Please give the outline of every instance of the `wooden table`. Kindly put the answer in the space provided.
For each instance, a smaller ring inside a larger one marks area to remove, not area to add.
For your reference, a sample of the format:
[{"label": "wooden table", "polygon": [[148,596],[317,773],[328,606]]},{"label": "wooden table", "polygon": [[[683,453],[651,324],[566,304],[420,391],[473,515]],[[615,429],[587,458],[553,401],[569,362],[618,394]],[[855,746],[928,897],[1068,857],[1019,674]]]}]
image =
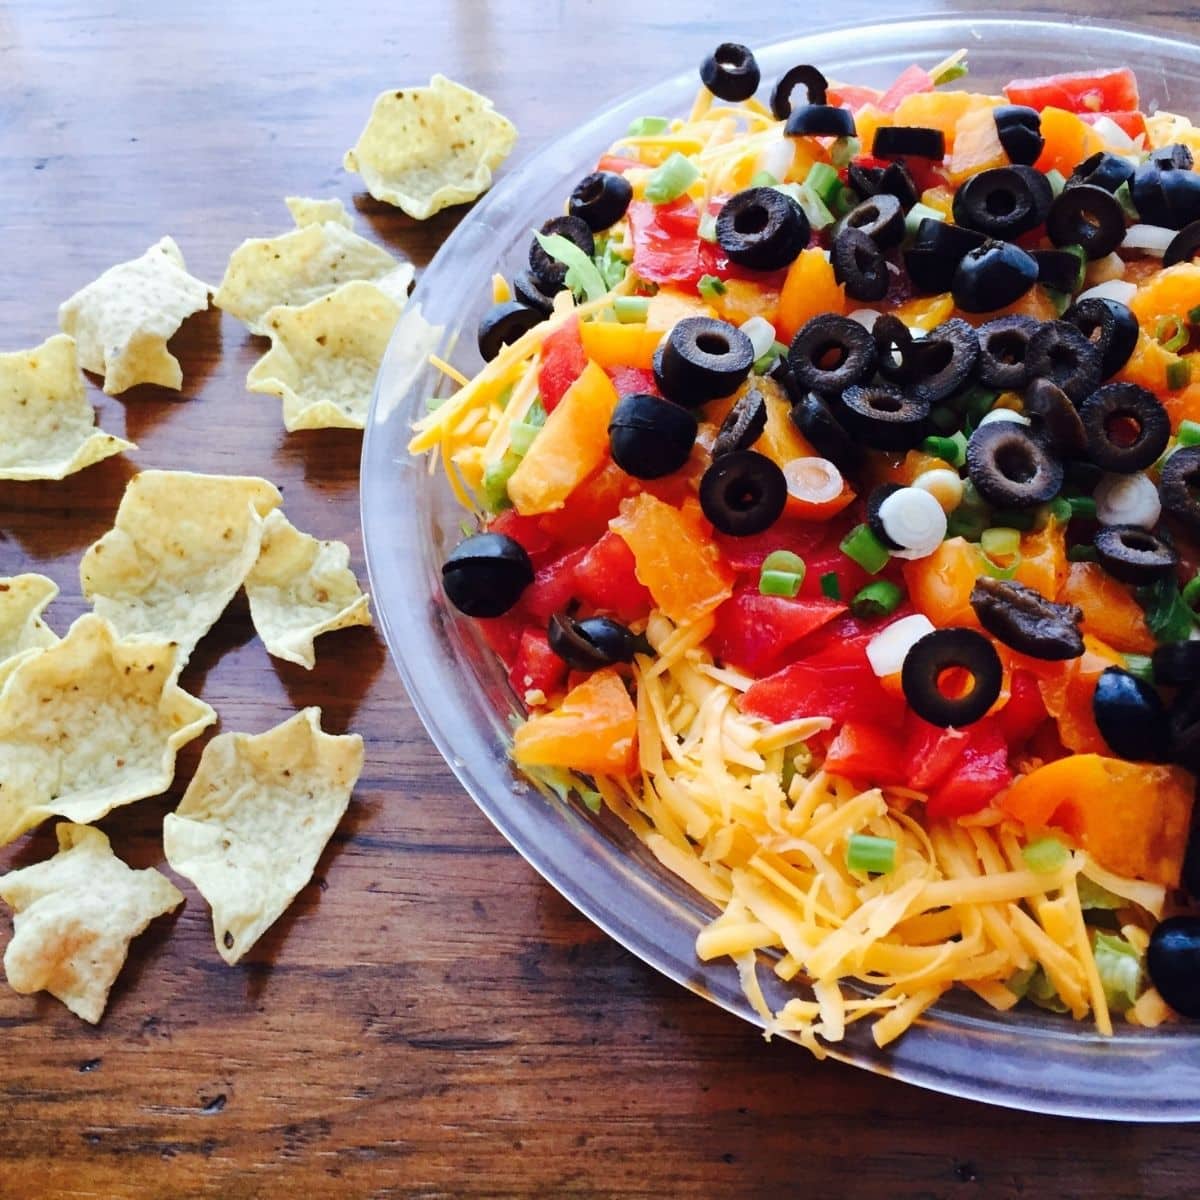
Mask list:
[{"label": "wooden table", "polygon": [[[548,1195],[1147,1197],[1195,1195],[1200,1152],[1189,1128],[1114,1128],[1023,1115],[947,1099],[812,1058],[791,1044],[766,1045],[755,1031],[659,977],[585,922],[510,850],[466,797],[421,730],[378,636],[359,629],[325,639],[313,673],[268,658],[239,600],[202,645],[183,680],[218,709],[225,729],[261,731],[307,703],[324,707],[326,728],[364,733],[368,762],[349,813],[296,904],[237,969],[215,956],[207,908],[189,885],[187,907],[139,939],[98,1028],[82,1024],[54,1000],[0,991],[0,1197],[160,1197]],[[462,213],[445,213],[422,226],[365,198],[339,165],[378,90],[443,72],[479,87],[522,127],[521,156],[612,96],[694,60],[730,34],[761,41],[797,28],[803,10],[779,1],[757,5],[744,26],[716,3],[525,3],[521,0],[315,4],[313,0],[95,5],[29,0],[0,9],[1,348],[29,347],[56,330],[57,303],[105,268],[173,234],[195,273],[214,282],[240,239],[286,229],[285,193],[353,199],[360,230],[423,266]],[[41,569],[63,587],[48,616],[59,632],[81,611],[77,558],[110,524],[125,482],[142,466],[266,474],[282,486],[291,520],[317,535],[347,539],[362,570],[357,503],[358,435],[336,432],[285,435],[275,399],[247,394],[242,383],[261,346],[215,309],[189,320],[175,342],[186,378],[182,398],[146,387],[112,400],[91,389],[104,427],[141,447],[59,484],[0,484],[0,574]],[[119,853],[138,866],[161,863],[160,825],[194,768],[199,742],[182,754],[175,790],[103,821]],[[30,863],[52,852],[49,826],[0,853],[0,868]],[[1177,7],[1155,23],[1194,35],[1199,9]],[[1122,3],[1074,1],[1081,13],[1120,15]],[[872,15],[865,0],[845,0],[832,18]]]}]

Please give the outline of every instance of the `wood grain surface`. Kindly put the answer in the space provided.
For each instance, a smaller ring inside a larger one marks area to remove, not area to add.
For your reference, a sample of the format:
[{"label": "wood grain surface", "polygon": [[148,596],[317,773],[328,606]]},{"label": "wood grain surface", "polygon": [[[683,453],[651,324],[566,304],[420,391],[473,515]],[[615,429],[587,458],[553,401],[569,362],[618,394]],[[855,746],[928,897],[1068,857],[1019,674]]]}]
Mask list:
[{"label": "wood grain surface", "polygon": [[[139,938],[98,1028],[87,1027],[49,997],[23,998],[0,986],[0,1195],[6,1200],[49,1197],[735,1196],[894,1197],[1194,1197],[1200,1148],[1192,1128],[1121,1128],[1037,1117],[939,1097],[762,1041],[757,1032],[659,977],[601,934],[536,877],[476,810],[424,735],[377,634],[357,629],[325,638],[313,673],[268,658],[238,600],[197,652],[182,681],[218,708],[224,729],[260,731],[309,703],[323,706],[326,728],[365,735],[368,762],[348,814],[298,901],[236,969],[215,956],[207,907],[186,883],[187,906]],[[807,7],[771,0],[732,14],[729,5],[638,0],[360,3],[9,0],[0,13],[0,349],[30,346],[55,331],[58,302],[111,264],[137,255],[165,233],[178,239],[192,272],[214,282],[240,239],[285,230],[284,194],[338,195],[354,206],[360,230],[422,267],[463,214],[459,209],[420,225],[368,199],[339,166],[377,91],[442,72],[482,89],[522,128],[521,157],[612,97],[696,60],[726,36],[761,42],[802,29]],[[185,371],[181,397],[148,386],[111,399],[90,388],[104,427],[141,447],[58,484],[0,484],[0,574],[40,569],[62,585],[48,618],[59,632],[83,609],[76,567],[82,550],[109,527],[126,480],[142,467],[265,474],[282,486],[292,522],[319,536],[346,539],[363,571],[357,504],[358,436],[338,431],[285,435],[276,399],[246,393],[243,377],[262,349],[235,321],[214,310],[188,320],[173,344]],[[137,866],[161,864],[161,823],[193,771],[201,743],[183,753],[171,795],[128,807],[102,823],[119,853]],[[50,825],[0,852],[0,870],[37,861],[52,852]],[[1195,6],[1148,12],[1144,20],[1195,37]],[[866,0],[844,0],[819,14],[828,23],[876,14]],[[1130,15],[1118,0],[1069,0],[1094,17]]]}]

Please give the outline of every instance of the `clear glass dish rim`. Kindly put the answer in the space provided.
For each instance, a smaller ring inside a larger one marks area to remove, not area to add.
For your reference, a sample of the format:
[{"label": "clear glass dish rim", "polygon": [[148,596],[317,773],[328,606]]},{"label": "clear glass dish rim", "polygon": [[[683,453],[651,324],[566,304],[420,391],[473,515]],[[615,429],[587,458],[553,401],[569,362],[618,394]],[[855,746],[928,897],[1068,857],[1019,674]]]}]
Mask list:
[{"label": "clear glass dish rim", "polygon": [[[587,823],[569,813],[563,826],[545,820],[547,802],[512,778],[500,744],[486,738],[469,716],[496,731],[497,717],[476,705],[464,720],[461,697],[451,696],[455,673],[438,657],[453,619],[429,604],[429,591],[401,586],[406,548],[430,571],[436,567],[430,539],[414,506],[395,509],[386,504],[396,485],[387,478],[413,465],[397,454],[384,426],[407,428],[425,394],[410,339],[423,351],[452,346],[460,329],[431,328],[421,314],[462,251],[520,196],[526,181],[554,171],[560,184],[582,150],[599,153],[629,116],[652,110],[651,97],[696,84],[692,70],[624,95],[521,163],[467,216],[439,250],[418,283],[381,367],[363,448],[361,498],[366,557],[381,627],[412,703],[433,742],[479,808],[540,875],[594,923],[656,970],[754,1025],[763,1024],[738,991],[710,978],[719,972],[698,963],[690,949],[647,934],[633,913],[677,919],[696,903],[664,894],[661,878],[643,878],[629,910],[623,912],[609,889],[617,881],[596,859],[595,847],[578,843]],[[829,1047],[829,1057],[950,1095],[1049,1114],[1143,1122],[1200,1121],[1200,1035],[1183,1028],[1143,1032],[1129,1029],[1110,1041],[1077,1026],[1033,1019],[1005,1020],[979,1004],[966,1010],[942,1003],[898,1042],[881,1052],[867,1038]],[[910,15],[864,25],[824,25],[766,47],[763,56],[804,44],[811,52],[832,41],[846,58],[849,39],[894,38],[897,52],[920,35],[937,29],[956,45],[971,32],[1105,38],[1187,58],[1200,68],[1200,46],[1123,23],[1055,20],[1052,14],[1023,14],[1020,18],[986,13]],[[1043,1070],[1050,1055],[1073,1076],[1067,1085],[1035,1088],[1020,1073]],[[1150,1095],[1133,1098],[1105,1091],[1105,1085],[1147,1075],[1160,1081]],[[413,624],[433,636],[428,646],[411,636]],[[1111,1073],[1095,1062],[1100,1051],[1115,1068]],[[1172,1088],[1190,1081],[1190,1095]]]}]

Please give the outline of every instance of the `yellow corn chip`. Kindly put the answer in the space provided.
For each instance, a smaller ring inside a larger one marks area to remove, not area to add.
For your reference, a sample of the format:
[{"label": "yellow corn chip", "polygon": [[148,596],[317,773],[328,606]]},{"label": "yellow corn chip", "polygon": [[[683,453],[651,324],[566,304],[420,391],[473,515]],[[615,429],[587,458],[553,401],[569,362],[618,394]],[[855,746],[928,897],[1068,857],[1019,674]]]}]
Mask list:
[{"label": "yellow corn chip", "polygon": [[188,274],[182,253],[171,237],[164,237],[137,259],[114,266],[59,306],[59,326],[78,341],[79,357],[83,369],[104,375],[104,392],[115,395],[139,383],[152,383],[176,390],[181,389],[182,373],[178,360],[167,350],[167,343],[187,316],[207,308],[210,290],[208,285]]},{"label": "yellow corn chip", "polygon": [[6,844],[47,817],[57,815],[82,823],[94,822],[114,808],[163,792],[173,780],[176,752],[217,720],[213,708],[182,690],[173,680],[175,649],[168,642],[123,642],[103,618],[87,613],[77,620],[62,640],[17,664],[0,689],[0,844]]},{"label": "yellow corn chip", "polygon": [[247,390],[278,395],[282,398],[284,426],[289,431],[319,428],[364,428],[377,372],[401,309],[397,303],[372,283],[356,280],[302,307],[279,306],[267,313],[262,324],[271,337],[272,347],[247,374]]},{"label": "yellow corn chip", "polygon": [[150,470],[141,472],[128,485],[116,515],[115,526],[84,553],[80,569],[83,592],[97,613],[109,620],[122,638],[176,642],[180,668],[186,662],[199,639],[212,627],[242,584],[259,555],[264,517],[281,503],[280,492],[265,479]]},{"label": "yellow corn chip", "polygon": [[0,579],[0,686],[16,666],[26,658],[58,642],[58,636],[41,620],[41,613],[59,592],[57,583],[40,574],[23,574],[18,576]]},{"label": "yellow corn chip", "polygon": [[294,199],[290,206],[298,228],[273,238],[250,238],[232,253],[221,283],[213,298],[216,305],[244,322],[255,334],[267,334],[263,319],[272,307],[305,305],[354,280],[380,281],[391,275],[384,290],[405,295],[414,271],[409,263],[398,265],[390,253],[348,229],[344,207],[335,218],[313,223],[314,205],[330,203]]},{"label": "yellow corn chip", "polygon": [[75,340],[64,334],[55,335],[31,350],[0,354],[0,480],[57,480],[122,451],[136,448],[133,444],[96,428],[95,413],[88,402],[77,360]]},{"label": "yellow corn chip", "polygon": [[284,199],[297,228],[331,221],[348,229],[353,229],[352,218],[339,198],[321,200],[305,197],[291,196]]},{"label": "yellow corn chip", "polygon": [[473,201],[491,186],[493,173],[510,153],[518,137],[514,124],[495,111],[491,100],[439,74],[432,77],[429,86],[382,92],[376,99],[370,116],[354,147],[343,157],[346,169],[360,174],[372,197],[397,206],[414,219],[423,220],[450,205]]},{"label": "yellow corn chip", "polygon": [[370,625],[369,597],[363,594],[349,566],[349,549],[340,541],[321,541],[294,528],[279,509],[266,517],[259,560],[244,583],[255,627],[270,654],[310,669],[315,665],[314,639],[321,634],[356,625]]},{"label": "yellow corn chip", "polygon": [[358,735],[332,736],[320,731],[320,708],[306,708],[281,725],[258,735],[235,733],[219,735],[206,746],[195,775],[176,811],[164,820],[164,851],[172,869],[193,882],[212,908],[216,948],[226,963],[235,964],[289,905],[310,878],[321,853],[345,811],[363,764],[363,742]]},{"label": "yellow corn chip", "polygon": [[55,827],[59,850],[52,858],[0,876],[0,897],[14,909],[14,933],[3,958],[9,985],[21,995],[47,990],[81,1018],[94,1024],[101,1018],[112,985],[126,959],[130,942],[155,918],[175,909],[185,898],[167,878],[155,869],[134,870],[113,855],[108,838],[96,828],[64,822]]}]

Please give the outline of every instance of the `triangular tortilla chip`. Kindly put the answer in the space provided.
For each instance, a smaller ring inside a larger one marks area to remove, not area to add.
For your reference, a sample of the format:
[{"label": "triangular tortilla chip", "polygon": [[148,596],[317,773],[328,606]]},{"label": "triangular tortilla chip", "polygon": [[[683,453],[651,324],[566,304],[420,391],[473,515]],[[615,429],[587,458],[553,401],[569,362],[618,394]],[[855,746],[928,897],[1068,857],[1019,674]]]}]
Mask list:
[{"label": "triangular tortilla chip", "polygon": [[0,845],[7,843],[53,814],[82,823],[95,822],[114,808],[166,791],[173,779],[177,751],[217,720],[213,708],[182,690],[172,679],[176,650],[168,642],[122,642],[109,624],[92,613],[79,618],[61,641],[22,661],[0,687]]},{"label": "triangular tortilla chip", "polygon": [[315,665],[314,639],[321,634],[352,626],[371,624],[369,597],[363,594],[349,566],[349,548],[340,541],[321,541],[294,528],[279,509],[266,518],[260,557],[245,583],[253,623],[270,654],[310,669]]},{"label": "triangular tortilla chip", "polygon": [[87,400],[83,377],[79,372],[75,339],[59,333],[31,350],[0,354],[0,480],[59,480],[108,457],[136,447],[132,443],[97,429],[95,413]]},{"label": "triangular tortilla chip", "polygon": [[58,584],[45,576],[30,573],[7,578],[0,578],[0,686],[16,666],[27,657],[57,643],[60,638],[41,620],[41,613],[59,592]]},{"label": "triangular tortilla chip", "polygon": [[113,855],[108,838],[99,830],[80,824],[61,823],[55,828],[59,849],[52,858],[0,876],[0,897],[14,909],[14,933],[3,958],[9,985],[21,995],[46,990],[84,1020],[94,1024],[100,1020],[112,985],[127,957],[130,942],[155,918],[173,910],[184,900],[182,893],[163,875],[155,869],[133,870]]},{"label": "triangular tortilla chip", "polygon": [[192,881],[213,909],[215,947],[226,962],[235,964],[289,905],[310,878],[321,853],[345,811],[363,764],[363,741],[358,735],[332,736],[320,731],[320,708],[307,708],[282,724],[259,735],[236,733],[219,735],[206,746],[195,775],[177,810],[164,820],[164,849],[171,869]]},{"label": "triangular tortilla chip", "polygon": [[182,371],[178,360],[167,350],[167,343],[188,316],[208,307],[210,287],[187,272],[182,253],[171,237],[164,237],[137,259],[114,266],[59,306],[59,326],[78,341],[80,361],[85,370],[104,374],[104,392],[115,395],[139,383],[152,383],[176,390],[182,387]]},{"label": "triangular tortilla chip", "polygon": [[128,484],[117,513],[114,527],[85,552],[80,569],[83,592],[98,613],[111,622],[121,637],[176,642],[181,668],[199,640],[220,617],[258,558],[264,517],[281,503],[280,493],[267,479],[160,471],[143,471]]}]

